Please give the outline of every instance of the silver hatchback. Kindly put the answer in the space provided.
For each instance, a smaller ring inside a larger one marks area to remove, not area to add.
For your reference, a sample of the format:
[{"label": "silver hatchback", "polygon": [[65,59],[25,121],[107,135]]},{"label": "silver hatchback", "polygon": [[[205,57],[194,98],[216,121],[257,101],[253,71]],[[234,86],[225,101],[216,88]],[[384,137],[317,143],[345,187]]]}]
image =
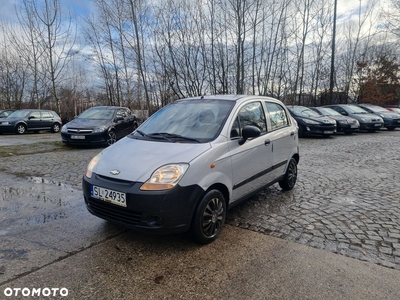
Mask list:
[{"label": "silver hatchback", "polygon": [[204,244],[211,242],[220,234],[225,220],[227,209],[239,203],[272,184],[278,183],[283,190],[291,190],[296,183],[299,158],[297,123],[292,117],[283,103],[273,98],[258,96],[219,95],[182,99],[166,106],[153,115],[135,131],[115,144],[105,149],[91,160],[83,177],[83,192],[87,209],[94,215],[129,228],[147,232],[162,233],[184,232],[190,230],[197,241]]}]

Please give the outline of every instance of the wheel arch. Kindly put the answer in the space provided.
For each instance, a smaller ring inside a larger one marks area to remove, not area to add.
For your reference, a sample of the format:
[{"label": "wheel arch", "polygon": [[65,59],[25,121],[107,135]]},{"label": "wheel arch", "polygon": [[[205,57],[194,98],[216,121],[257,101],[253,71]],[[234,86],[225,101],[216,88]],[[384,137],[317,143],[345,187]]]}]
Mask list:
[{"label": "wheel arch", "polygon": [[[228,189],[224,184],[220,183],[216,183],[212,185],[203,193],[202,197],[211,190],[217,190],[221,192],[224,197],[225,202],[226,204],[227,209],[229,205],[229,198],[230,200],[229,191]],[[198,204],[197,204],[196,208],[197,208]]]}]

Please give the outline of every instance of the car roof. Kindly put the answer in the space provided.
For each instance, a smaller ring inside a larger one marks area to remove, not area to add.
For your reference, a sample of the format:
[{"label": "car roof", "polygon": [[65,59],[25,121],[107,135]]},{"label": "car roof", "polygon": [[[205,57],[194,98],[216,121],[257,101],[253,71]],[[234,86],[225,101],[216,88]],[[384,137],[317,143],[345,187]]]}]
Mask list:
[{"label": "car roof", "polygon": [[87,109],[95,108],[100,109],[118,109],[122,108],[124,109],[128,109],[127,107],[117,106],[94,106]]},{"label": "car roof", "polygon": [[236,102],[240,102],[253,99],[262,99],[272,101],[279,103],[283,103],[281,101],[275,98],[270,97],[266,96],[250,95],[246,95],[226,94],[222,94],[220,95],[205,95],[201,96],[184,98],[176,100],[178,103],[178,101],[197,100],[220,100]]}]

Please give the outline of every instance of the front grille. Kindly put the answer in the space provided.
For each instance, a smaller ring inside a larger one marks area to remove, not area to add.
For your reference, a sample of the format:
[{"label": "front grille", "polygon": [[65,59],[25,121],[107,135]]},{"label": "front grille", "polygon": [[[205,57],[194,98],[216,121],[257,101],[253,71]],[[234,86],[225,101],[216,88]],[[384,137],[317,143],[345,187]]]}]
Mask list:
[{"label": "front grille", "polygon": [[107,219],[124,224],[128,226],[135,226],[140,222],[141,218],[141,213],[133,211],[105,202],[101,200],[97,200],[89,198],[87,201],[90,210],[98,216]]},{"label": "front grille", "polygon": [[80,129],[68,128],[68,132],[71,133],[78,133],[85,134],[92,133],[93,130],[89,129]]}]

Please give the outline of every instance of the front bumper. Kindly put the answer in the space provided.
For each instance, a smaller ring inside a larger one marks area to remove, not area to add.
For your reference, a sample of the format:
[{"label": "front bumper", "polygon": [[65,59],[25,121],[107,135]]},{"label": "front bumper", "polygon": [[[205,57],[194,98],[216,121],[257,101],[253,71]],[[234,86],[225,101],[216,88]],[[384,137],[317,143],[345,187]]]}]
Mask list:
[{"label": "front bumper", "polygon": [[15,133],[15,125],[13,124],[11,125],[0,125],[0,133]]},{"label": "front bumper", "polygon": [[107,137],[108,139],[107,131],[103,132],[97,133],[84,134],[68,133],[61,133],[62,142],[67,143],[65,144],[86,145],[100,145],[107,144]]},{"label": "front bumper", "polygon": [[389,128],[393,128],[400,127],[400,119],[390,119],[384,118],[384,126],[382,127]]},{"label": "front bumper", "polygon": [[310,135],[331,135],[336,132],[336,125],[325,125],[307,124],[303,124],[303,130],[305,134]]},{"label": "front bumper", "polygon": [[[93,174],[92,178],[83,177],[83,191],[85,203],[89,212],[96,216],[131,229],[146,232],[168,234],[188,231],[191,224],[192,218],[198,202],[205,191],[197,185],[182,187],[178,185],[172,189],[165,191],[141,191],[140,188],[143,183],[116,180],[112,178],[97,175]],[[124,207],[109,203],[91,196],[91,186],[94,185],[126,193],[126,201],[127,207]]]},{"label": "front bumper", "polygon": [[360,130],[370,130],[368,131],[374,130],[378,130],[384,126],[383,122],[367,122],[369,123],[364,122],[360,123]]},{"label": "front bumper", "polygon": [[359,127],[357,124],[357,126],[353,124],[344,124],[338,123],[337,130],[337,132],[357,132],[359,131]]}]

